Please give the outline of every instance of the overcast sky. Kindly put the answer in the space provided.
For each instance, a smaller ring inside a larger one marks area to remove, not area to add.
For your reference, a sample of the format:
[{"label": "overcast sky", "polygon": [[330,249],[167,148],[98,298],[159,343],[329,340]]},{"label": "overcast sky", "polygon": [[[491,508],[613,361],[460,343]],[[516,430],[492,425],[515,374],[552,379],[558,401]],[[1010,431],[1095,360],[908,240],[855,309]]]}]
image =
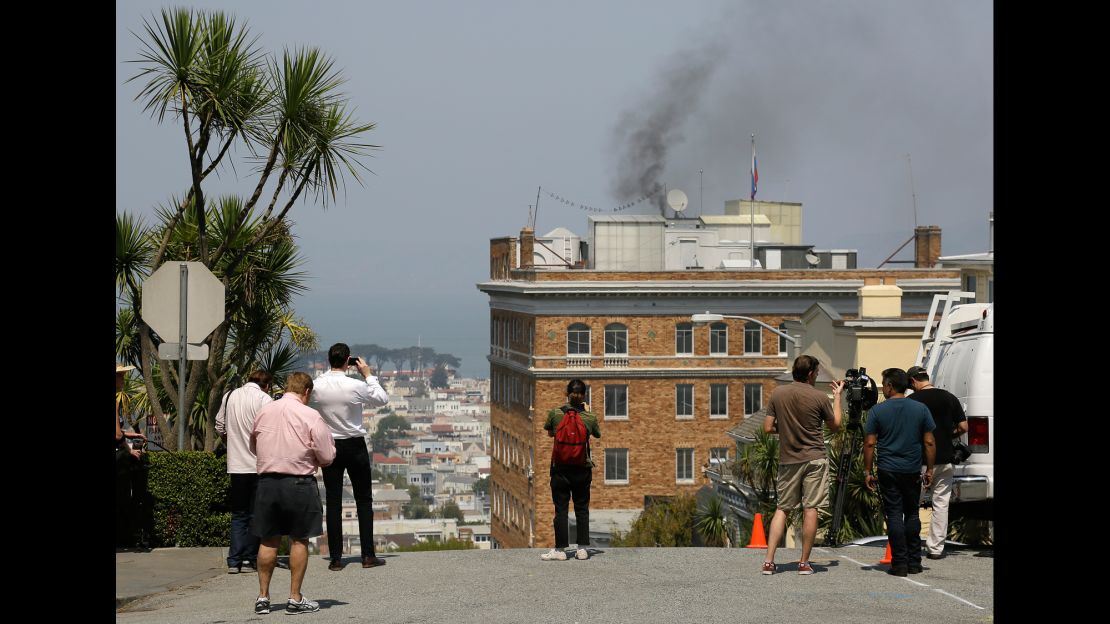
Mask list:
[{"label": "overcast sky", "polygon": [[[317,46],[333,57],[349,81],[344,86],[359,119],[377,124],[366,141],[383,147],[365,162],[374,171],[326,210],[309,202],[291,211],[311,287],[295,308],[318,333],[323,347],[337,341],[402,347],[417,343],[462,357],[465,375],[488,377],[488,299],[474,285],[488,278],[488,239],[518,233],[541,187],[575,202],[609,210],[635,198],[630,189],[655,182],[686,191],[692,214],[722,214],[725,201],[748,197],[752,133],[756,134],[760,181],[757,199],[803,203],[803,242],[826,248],[857,248],[860,267],[875,267],[913,234],[914,211],[907,154],[911,160],[917,224],[941,226],[944,255],[987,251],[989,214],[993,209],[993,8],[987,0],[692,1],[630,0],[539,2],[482,1],[368,2],[247,1],[182,3],[191,8],[223,8],[248,24],[266,50],[279,53],[286,46]],[[158,125],[134,100],[138,85],[124,82],[135,73],[142,19],[168,5],[122,0],[116,8],[116,210],[148,215],[190,184],[181,127],[176,121]],[[556,202],[545,193],[540,197],[537,234],[562,226],[586,237],[589,212]],[[236,170],[226,169],[206,192],[250,194],[254,178],[239,149]],[[646,202],[625,213],[654,213]],[[896,258],[911,259],[912,245]]]}]

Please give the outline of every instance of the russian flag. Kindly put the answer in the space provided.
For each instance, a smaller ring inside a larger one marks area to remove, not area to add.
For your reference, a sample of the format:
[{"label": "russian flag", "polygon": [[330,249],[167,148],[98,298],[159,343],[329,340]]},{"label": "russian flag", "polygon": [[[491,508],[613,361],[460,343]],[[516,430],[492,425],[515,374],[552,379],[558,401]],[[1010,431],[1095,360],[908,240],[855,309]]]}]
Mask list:
[{"label": "russian flag", "polygon": [[751,193],[750,200],[754,201],[757,192],[758,182],[758,172],[756,155],[755,153],[754,138],[753,136],[752,147],[751,181]]}]

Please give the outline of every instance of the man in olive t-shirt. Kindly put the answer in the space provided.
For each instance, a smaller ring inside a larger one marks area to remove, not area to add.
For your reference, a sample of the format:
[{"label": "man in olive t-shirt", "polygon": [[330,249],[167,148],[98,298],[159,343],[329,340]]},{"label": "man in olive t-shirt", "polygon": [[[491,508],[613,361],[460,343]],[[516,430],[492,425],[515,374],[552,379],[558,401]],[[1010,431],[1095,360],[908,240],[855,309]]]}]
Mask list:
[{"label": "man in olive t-shirt", "polygon": [[826,423],[832,432],[839,430],[842,418],[841,393],[843,382],[837,381],[830,384],[835,396],[835,406],[830,408],[827,395],[814,387],[819,367],[817,359],[808,355],[801,355],[794,362],[792,371],[793,383],[775,389],[771,396],[763,426],[765,433],[779,433],[780,455],[777,484],[777,507],[770,526],[767,555],[762,568],[762,574],[775,574],[774,554],[785,532],[787,511],[803,507],[803,538],[801,558],[798,565],[799,575],[813,574],[809,559],[817,530],[818,508],[828,505],[828,466],[822,426]]}]

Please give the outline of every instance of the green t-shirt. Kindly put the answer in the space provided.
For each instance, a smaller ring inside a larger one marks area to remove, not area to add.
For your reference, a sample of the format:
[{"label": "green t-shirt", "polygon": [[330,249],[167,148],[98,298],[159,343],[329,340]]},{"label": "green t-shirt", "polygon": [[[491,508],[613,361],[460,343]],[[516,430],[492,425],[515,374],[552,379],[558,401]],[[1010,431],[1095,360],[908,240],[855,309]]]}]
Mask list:
[{"label": "green t-shirt", "polygon": [[[553,434],[564,417],[563,409],[573,409],[568,403],[561,408],[556,408],[549,411],[543,428]],[[592,412],[581,410],[579,415],[587,430],[588,435],[598,438],[602,437],[601,436],[597,417]],[[594,462],[592,456],[592,452],[588,451],[588,464],[594,467]]]}]

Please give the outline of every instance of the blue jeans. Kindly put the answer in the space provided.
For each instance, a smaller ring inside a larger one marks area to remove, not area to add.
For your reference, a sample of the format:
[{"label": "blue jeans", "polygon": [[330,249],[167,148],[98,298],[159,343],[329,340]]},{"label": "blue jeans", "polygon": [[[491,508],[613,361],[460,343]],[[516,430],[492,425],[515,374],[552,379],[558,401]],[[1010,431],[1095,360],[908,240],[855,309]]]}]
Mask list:
[{"label": "blue jeans", "polygon": [[921,565],[921,544],[920,533],[921,527],[918,508],[921,495],[921,473],[900,473],[885,471],[879,468],[878,475],[891,552],[891,567],[902,567],[912,564]]},{"label": "blue jeans", "polygon": [[227,560],[228,567],[238,567],[245,562],[256,565],[260,539],[251,532],[251,525],[258,479],[258,475],[253,473],[237,474],[229,474],[231,485],[230,491],[231,525],[231,543]]}]

